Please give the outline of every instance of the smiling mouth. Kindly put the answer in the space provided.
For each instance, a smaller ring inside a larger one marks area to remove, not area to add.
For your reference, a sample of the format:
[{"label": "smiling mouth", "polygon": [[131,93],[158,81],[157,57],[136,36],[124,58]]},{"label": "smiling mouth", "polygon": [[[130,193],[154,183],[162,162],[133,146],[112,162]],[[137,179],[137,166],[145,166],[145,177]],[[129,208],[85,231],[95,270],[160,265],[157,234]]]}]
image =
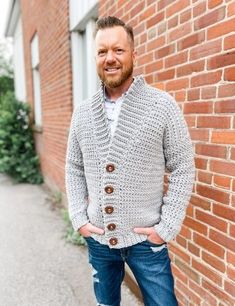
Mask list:
[{"label": "smiling mouth", "polygon": [[121,68],[115,67],[111,67],[113,68],[105,68],[105,71],[108,72],[115,72],[119,70]]}]

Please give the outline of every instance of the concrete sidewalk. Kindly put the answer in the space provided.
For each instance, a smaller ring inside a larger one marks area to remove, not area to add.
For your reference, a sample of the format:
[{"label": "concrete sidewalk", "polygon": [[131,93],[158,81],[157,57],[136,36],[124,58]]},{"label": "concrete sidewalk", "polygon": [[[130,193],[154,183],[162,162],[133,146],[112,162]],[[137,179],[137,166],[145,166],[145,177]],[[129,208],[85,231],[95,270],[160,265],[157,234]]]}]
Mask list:
[{"label": "concrete sidewalk", "polygon": [[[41,187],[27,184],[13,184],[9,178],[0,174],[0,306],[91,306],[96,305],[93,294],[90,267],[87,261],[87,249],[84,247],[79,247],[66,243],[63,237],[65,233],[65,225],[60,214],[56,211],[52,211],[46,199],[47,195]],[[137,306],[142,305],[124,284],[122,290],[123,295],[122,302],[122,306]]]}]

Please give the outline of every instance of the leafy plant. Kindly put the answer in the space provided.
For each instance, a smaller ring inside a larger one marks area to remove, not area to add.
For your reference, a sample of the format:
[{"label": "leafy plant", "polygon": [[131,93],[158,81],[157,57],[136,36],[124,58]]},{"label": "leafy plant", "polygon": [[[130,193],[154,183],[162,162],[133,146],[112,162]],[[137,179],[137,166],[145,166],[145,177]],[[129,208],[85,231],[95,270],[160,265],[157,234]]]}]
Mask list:
[{"label": "leafy plant", "polygon": [[18,182],[26,182],[36,184],[42,183],[42,176],[39,170],[39,157],[36,155],[34,145],[33,134],[29,116],[30,112],[30,106],[26,103],[20,102],[14,97],[14,93],[9,91],[1,97],[0,106],[0,171],[10,175]]},{"label": "leafy plant", "polygon": [[78,245],[86,245],[86,241],[84,239],[78,232],[74,231],[74,230],[71,223],[69,216],[68,210],[64,209],[62,211],[63,218],[66,224],[67,224],[66,235],[65,234],[66,241],[67,241],[73,244]]}]

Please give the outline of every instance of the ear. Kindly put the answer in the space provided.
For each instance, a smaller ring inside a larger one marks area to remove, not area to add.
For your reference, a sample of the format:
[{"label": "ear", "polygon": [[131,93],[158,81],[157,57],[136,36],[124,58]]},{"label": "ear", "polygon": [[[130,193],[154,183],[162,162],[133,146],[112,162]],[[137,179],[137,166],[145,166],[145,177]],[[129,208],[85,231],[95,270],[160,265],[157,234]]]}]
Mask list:
[{"label": "ear", "polygon": [[136,63],[137,51],[134,49],[132,52],[132,57],[134,65],[134,67]]}]

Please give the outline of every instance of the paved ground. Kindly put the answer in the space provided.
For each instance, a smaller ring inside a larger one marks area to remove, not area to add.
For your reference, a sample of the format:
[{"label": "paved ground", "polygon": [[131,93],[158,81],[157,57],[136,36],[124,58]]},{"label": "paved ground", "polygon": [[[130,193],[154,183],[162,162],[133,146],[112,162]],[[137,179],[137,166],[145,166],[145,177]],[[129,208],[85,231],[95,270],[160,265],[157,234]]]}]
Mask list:
[{"label": "paved ground", "polygon": [[[0,306],[96,306],[92,290],[90,268],[87,262],[87,251],[85,247],[78,247],[65,242],[63,237],[65,232],[65,225],[59,212],[52,211],[46,199],[47,195],[41,187],[25,184],[13,184],[11,180],[5,176],[0,174]],[[123,293],[122,306],[137,306],[141,305],[131,293],[128,288],[124,285],[122,289]]]}]

